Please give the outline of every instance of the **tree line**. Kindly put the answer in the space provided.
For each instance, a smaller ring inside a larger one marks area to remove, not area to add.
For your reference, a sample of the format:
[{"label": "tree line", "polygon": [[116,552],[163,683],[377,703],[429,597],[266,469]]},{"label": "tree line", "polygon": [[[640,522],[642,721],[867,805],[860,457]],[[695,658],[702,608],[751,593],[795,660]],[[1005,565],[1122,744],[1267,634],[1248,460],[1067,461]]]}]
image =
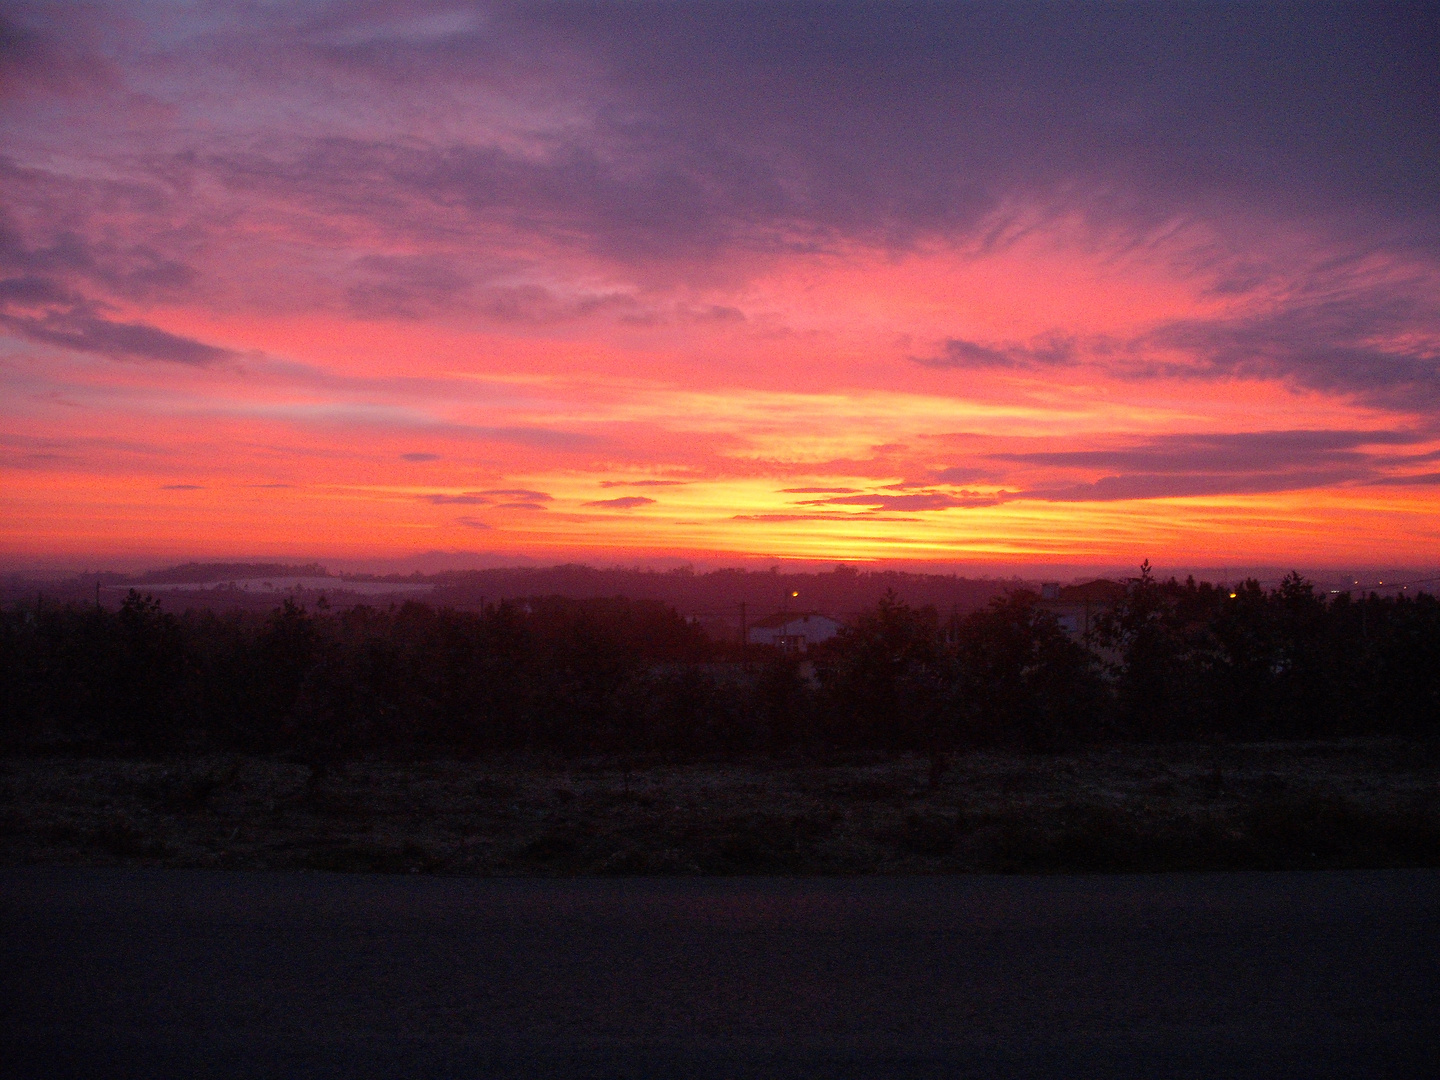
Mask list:
[{"label": "tree line", "polygon": [[1440,603],[1433,597],[1321,596],[1296,573],[1270,591],[1251,580],[1236,588],[1153,578],[1147,565],[1080,638],[1067,634],[1052,611],[1032,593],[1016,590],[969,614],[946,617],[887,596],[806,658],[710,638],[671,608],[654,600],[537,598],[463,611],[420,604],[309,611],[289,599],[270,614],[164,611],[154,599],[133,590],[117,612],[79,605],[17,605],[0,612],[0,738],[8,747],[127,747],[149,752],[220,748],[291,755],[319,770],[349,755],[418,750],[471,754],[524,748],[569,753],[735,753],[827,749],[944,754],[979,747],[1061,748],[1109,741],[1324,738],[1379,734],[1432,738],[1440,733]]}]

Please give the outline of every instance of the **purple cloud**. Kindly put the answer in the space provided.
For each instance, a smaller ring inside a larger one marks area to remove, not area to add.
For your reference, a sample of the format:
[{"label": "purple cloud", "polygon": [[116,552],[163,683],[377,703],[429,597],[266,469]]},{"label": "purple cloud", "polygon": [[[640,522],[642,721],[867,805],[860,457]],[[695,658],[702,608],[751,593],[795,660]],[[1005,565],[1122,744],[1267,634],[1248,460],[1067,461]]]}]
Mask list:
[{"label": "purple cloud", "polygon": [[[1282,377],[1321,391],[1348,393],[1386,406],[1412,406],[1417,393],[1440,401],[1440,308],[1430,283],[1380,283],[1341,289],[1319,299],[1298,298],[1264,313],[1228,318],[1175,320],[1131,345],[1137,355],[1133,373],[1209,377]],[[1178,363],[1144,359],[1155,349],[1182,354]]]},{"label": "purple cloud", "polygon": [[[845,235],[901,246],[926,236],[972,235],[1006,198],[1030,195],[1147,225],[1200,206],[1247,205],[1278,219],[1296,216],[1407,225],[1400,242],[1436,248],[1440,184],[1434,109],[1436,20],[1406,8],[1126,7],[1071,5],[1043,9],[946,3],[907,8],[904,19],[870,5],[567,5],[414,8],[381,1],[351,8],[278,5],[222,20],[220,10],[92,12],[85,28],[132,77],[158,54],[172,82],[221,72],[259,98],[329,91],[345,94],[358,117],[384,113],[396,100],[496,102],[515,140],[417,126],[373,138],[302,128],[277,139],[249,141],[244,157],[220,141],[171,166],[210,171],[238,188],[271,183],[310,205],[437,232],[413,213],[422,203],[630,260],[673,262],[680,244],[699,255],[730,245],[815,249]],[[81,34],[63,8],[34,8],[13,50],[13,79],[39,90],[53,64],[40,52],[77,54]],[[225,114],[232,124],[258,124],[266,109]],[[566,123],[547,123],[558,100],[567,103]],[[428,18],[446,33],[412,32]],[[533,133],[514,122],[537,114]],[[376,295],[381,306],[412,297]]]},{"label": "purple cloud", "polygon": [[862,520],[866,522],[880,521],[891,522],[918,521],[922,519],[913,517],[889,514],[867,514],[860,516],[840,511],[833,512],[740,514],[733,515],[731,520],[767,522],[814,521],[818,520],[831,521]]},{"label": "purple cloud", "polygon": [[509,443],[559,450],[577,450],[593,448],[601,444],[603,440],[591,434],[537,426],[483,426],[456,425],[446,428],[435,426],[437,431],[450,431],[454,434]]},{"label": "purple cloud", "polygon": [[454,308],[471,284],[470,279],[455,266],[453,260],[438,256],[390,256],[370,255],[359,259],[354,270],[359,278],[345,291],[349,308],[360,316],[386,318],[419,319]]},{"label": "purple cloud", "polygon": [[1137,474],[1105,477],[1093,482],[1043,489],[1028,490],[1015,495],[1017,499],[1062,502],[1123,501],[1128,500],[1267,493],[1313,489],[1332,485],[1354,478],[1352,474],[1342,471],[1298,472],[1283,473],[1215,474],[1178,475],[1174,474]]},{"label": "purple cloud", "polygon": [[552,501],[553,497],[548,493],[526,489],[490,489],[481,493],[489,496],[506,497],[526,502],[539,502]]},{"label": "purple cloud", "polygon": [[1030,485],[1010,497],[1048,501],[1103,501],[1292,491],[1348,483],[1390,483],[1389,471],[1427,458],[1431,455],[1396,455],[1383,450],[1431,441],[1432,436],[1421,432],[1386,430],[1281,430],[1231,433],[1193,433],[1156,436],[1124,446],[1084,450],[1005,451],[987,454],[985,459],[1005,465],[1080,471],[1107,470],[1113,474],[1090,480]]},{"label": "purple cloud", "polygon": [[442,38],[393,37],[330,51],[347,75],[391,87],[416,78],[444,85],[512,85],[524,75],[563,87],[581,101],[590,88],[572,72],[589,70],[625,108],[590,114],[589,123],[538,163],[492,153],[455,153],[428,183],[489,212],[525,205],[536,223],[566,220],[607,250],[637,254],[685,240],[703,244],[725,240],[812,241],[831,232],[865,233],[899,242],[920,232],[947,233],[972,227],[1006,191],[1104,188],[1134,216],[1159,220],[1179,206],[1226,200],[1339,216],[1359,204],[1372,214],[1435,215],[1434,22],[1398,9],[1317,11],[1236,7],[1191,10],[1061,7],[1042,12],[949,4],[907,10],[907,18],[863,5],[751,8],[650,4],[496,9],[483,25]]},{"label": "purple cloud", "polygon": [[1403,431],[1293,430],[1228,433],[1175,434],[1153,437],[1125,447],[1076,451],[1037,451],[999,452],[985,455],[991,460],[1024,464],[1070,468],[1131,470],[1146,473],[1245,472],[1257,469],[1272,471],[1284,467],[1311,469],[1321,465],[1366,468],[1373,464],[1376,458],[1360,448],[1374,446],[1400,446],[1429,441],[1429,436]]},{"label": "purple cloud", "polygon": [[231,351],[144,324],[115,322],[75,309],[67,311],[51,311],[40,317],[30,317],[0,311],[0,325],[29,340],[119,360],[159,361],[194,366],[206,366],[235,356]]},{"label": "purple cloud", "polygon": [[0,206],[0,271],[14,275],[0,278],[0,325],[17,335],[36,342],[120,360],[159,361],[201,367],[234,357],[233,352],[143,323],[115,320],[104,313],[112,305],[89,294],[100,291],[132,300],[175,296],[195,279],[194,271],[143,246],[124,247],[90,242],[71,232],[59,232],[49,244],[27,245],[9,213]]},{"label": "purple cloud", "polygon": [[1372,486],[1427,486],[1440,485],[1440,472],[1431,472],[1431,473],[1391,476],[1375,479],[1368,482]]},{"label": "purple cloud", "polygon": [[991,368],[1026,368],[1062,365],[1073,362],[1077,353],[1073,339],[1053,335],[1024,345],[1012,344],[992,346],[957,338],[946,339],[940,356],[930,357],[912,357],[913,362],[925,367],[940,369]]},{"label": "purple cloud", "polygon": [[[63,93],[52,74],[66,64],[86,66],[159,102],[130,182],[103,185],[3,164],[25,221],[50,221],[55,234],[25,249],[14,289],[80,295],[91,307],[8,313],[12,332],[104,355],[204,364],[226,355],[213,346],[103,314],[103,295],[139,298],[199,288],[190,258],[232,225],[216,207],[174,224],[197,190],[224,190],[246,208],[270,193],[321,239],[384,232],[386,249],[358,252],[336,277],[333,301],[366,318],[423,318],[443,311],[527,324],[605,313],[633,321],[655,318],[626,288],[589,295],[525,275],[524,239],[595,253],[653,280],[733,251],[815,252],[854,240],[901,248],[935,238],[1003,245],[995,215],[1018,201],[1141,235],[1153,225],[1237,205],[1258,219],[1335,236],[1343,254],[1440,255],[1440,122],[1433,107],[1440,23],[1404,9],[1050,7],[1041,12],[980,5],[923,5],[901,19],[866,5],[745,7],[697,5],[413,7],[383,1],[356,7],[273,6],[219,19],[222,8],[91,10],[81,26],[60,7],[29,6],[4,24],[4,79],[19,97]],[[1359,298],[1300,288],[1264,316],[1175,322],[1135,345],[1134,372],[1162,372],[1172,351],[1190,355],[1190,374],[1271,374],[1392,403],[1437,388],[1433,284],[1386,281]],[[1062,334],[1029,343],[952,338],[916,363],[937,368],[1045,368],[1076,362],[1078,346]],[[1244,253],[1204,268],[1215,294],[1246,296],[1280,271]],[[316,116],[280,125],[267,105],[323,94],[344,93],[357,121],[340,129]],[[386,122],[398,103],[476,101],[476,123],[454,127]],[[103,243],[85,211],[105,205],[134,214],[146,244]],[[245,91],[246,109],[190,103],[182,88],[220,75]],[[161,120],[166,110],[212,109],[216,139],[195,139],[196,126]],[[744,312],[722,303],[685,310],[690,317],[739,321]],[[507,136],[488,134],[483,103],[494,102]],[[104,134],[109,113],[84,114]],[[554,102],[567,102],[565,123],[554,122]]]},{"label": "purple cloud", "polygon": [[612,499],[591,501],[581,504],[585,506],[607,509],[628,510],[654,504],[657,500],[641,496],[625,496]]},{"label": "purple cloud", "polygon": [[468,492],[458,495],[440,493],[418,496],[423,500],[435,505],[489,505],[494,501],[479,493]]},{"label": "purple cloud", "polygon": [[876,510],[895,511],[929,511],[959,508],[973,508],[997,505],[1003,498],[993,494],[963,493],[957,494],[932,491],[898,495],[860,494],[804,501],[804,505],[824,505],[865,506]]}]

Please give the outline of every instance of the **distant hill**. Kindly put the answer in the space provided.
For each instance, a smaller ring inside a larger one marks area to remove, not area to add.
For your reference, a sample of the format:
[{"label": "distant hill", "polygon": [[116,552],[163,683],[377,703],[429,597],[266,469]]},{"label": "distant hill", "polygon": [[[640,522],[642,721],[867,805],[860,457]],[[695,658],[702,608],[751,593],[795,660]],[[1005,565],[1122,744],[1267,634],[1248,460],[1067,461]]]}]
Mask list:
[{"label": "distant hill", "polygon": [[[783,611],[816,611],[844,620],[872,608],[889,591],[911,607],[934,607],[942,618],[966,614],[1013,589],[1035,586],[1018,578],[985,579],[887,570],[862,571],[845,565],[828,572],[794,572],[723,569],[708,572],[602,569],[574,564],[545,567],[519,567],[404,575],[332,575],[320,564],[192,562],[135,576],[103,575],[112,601],[118,588],[152,586],[160,596],[162,586],[210,586],[235,581],[310,579],[304,588],[342,596],[350,593],[374,595],[376,585],[434,586],[419,599],[427,605],[474,611],[483,603],[557,596],[578,599],[622,597],[660,602],[696,619],[714,636],[727,638],[739,633],[741,604],[752,621]],[[18,579],[0,582],[0,602],[13,603],[40,590],[51,603],[94,602],[97,574],[41,583]],[[273,591],[208,592],[200,601],[193,592],[167,602],[183,607],[199,603],[215,607],[266,610],[277,602]]]},{"label": "distant hill", "polygon": [[555,595],[576,598],[620,596],[661,601],[688,615],[733,617],[744,602],[751,617],[765,616],[784,609],[818,611],[841,618],[873,607],[890,590],[912,607],[933,606],[944,615],[974,611],[998,596],[1023,584],[1018,580],[972,579],[951,575],[924,574],[896,571],[860,571],[844,565],[831,572],[793,573],[725,569],[702,573],[683,570],[665,572],[598,568],[574,564],[543,568],[516,568],[445,572],[425,577],[437,587],[427,602],[459,608],[476,608],[483,599],[491,604],[501,599]]},{"label": "distant hill", "polygon": [[257,578],[324,577],[329,575],[324,566],[316,563],[297,565],[270,563],[189,563],[148,573],[136,578],[136,584],[199,584]]}]

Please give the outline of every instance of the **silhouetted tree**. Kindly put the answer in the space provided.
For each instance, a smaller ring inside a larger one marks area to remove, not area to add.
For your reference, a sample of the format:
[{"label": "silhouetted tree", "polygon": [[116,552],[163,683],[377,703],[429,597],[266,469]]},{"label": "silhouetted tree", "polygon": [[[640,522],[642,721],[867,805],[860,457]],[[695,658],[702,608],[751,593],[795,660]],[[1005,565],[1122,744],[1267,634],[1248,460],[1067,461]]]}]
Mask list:
[{"label": "silhouetted tree", "polygon": [[983,611],[970,615],[957,628],[955,636],[955,676],[947,701],[957,741],[978,746],[1008,745],[1039,749],[1055,749],[1094,737],[1099,731],[1103,714],[1104,693],[1095,656],[1065,633],[1054,614],[1038,606],[1034,594],[1019,592],[995,601]]},{"label": "silhouetted tree", "polygon": [[728,649],[656,601],[538,597],[464,612],[418,604],[310,613],[290,599],[268,614],[167,613],[155,599],[132,591],[118,611],[34,602],[0,611],[0,737],[6,745],[126,745],[159,752],[189,745],[281,752],[310,764],[317,777],[344,756],[426,745],[466,754],[529,747],[566,752],[685,753],[782,751],[839,744],[859,750],[931,752],[938,776],[946,751],[967,745],[1011,745],[1046,749],[1100,738],[1252,738],[1384,734],[1440,739],[1440,604],[1434,597],[1322,596],[1296,573],[1269,592],[1252,580],[1232,589],[1155,579],[1146,563],[1113,610],[1098,617],[1089,643],[1073,641],[1035,596],[1018,591],[940,629],[934,610],[910,608],[891,593],[824,647],[811,651],[818,689],[801,658],[776,652],[757,670],[711,663]]},{"label": "silhouetted tree", "polygon": [[1207,674],[1214,645],[1205,612],[1196,610],[1193,581],[1188,588],[1172,580],[1164,585],[1155,579],[1147,559],[1138,577],[1129,580],[1124,595],[1113,609],[1097,615],[1091,633],[1092,643],[1117,659],[1107,664],[1115,692],[1114,732],[1122,737],[1142,739],[1192,737],[1205,729],[1207,718]]},{"label": "silhouetted tree", "polygon": [[888,592],[873,612],[865,613],[832,640],[816,666],[832,713],[839,723],[838,733],[844,741],[896,750],[931,746],[936,741],[940,702],[947,672],[942,657],[938,620],[933,609],[913,609]]}]

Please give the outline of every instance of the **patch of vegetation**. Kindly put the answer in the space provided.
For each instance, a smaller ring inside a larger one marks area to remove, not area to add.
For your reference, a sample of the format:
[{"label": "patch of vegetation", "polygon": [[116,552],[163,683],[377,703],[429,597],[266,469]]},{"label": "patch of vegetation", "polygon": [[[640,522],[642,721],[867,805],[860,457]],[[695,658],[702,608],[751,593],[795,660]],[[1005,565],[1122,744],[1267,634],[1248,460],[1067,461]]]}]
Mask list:
[{"label": "patch of vegetation", "polygon": [[702,865],[711,872],[727,874],[764,874],[801,872],[814,858],[813,851],[817,841],[827,839],[834,831],[833,822],[803,814],[784,815],[759,813],[741,816],[719,821],[708,837],[706,857]]},{"label": "patch of vegetation", "polygon": [[1353,868],[1434,863],[1440,850],[1440,807],[1433,798],[1427,804],[1416,801],[1397,807],[1367,807],[1357,800],[1329,794],[1287,798],[1266,798],[1248,807],[1242,815],[1255,864],[1269,868],[1302,868],[1318,866]]},{"label": "patch of vegetation", "polygon": [[428,849],[414,842],[407,842],[396,845],[357,843],[305,851],[298,861],[303,868],[336,872],[409,873],[427,872],[435,868],[438,860]]},{"label": "patch of vegetation", "polygon": [[537,865],[572,864],[582,849],[581,839],[571,830],[558,830],[543,834],[530,840],[521,846],[514,856],[516,862],[523,865]]},{"label": "patch of vegetation", "polygon": [[953,855],[959,842],[973,831],[973,825],[961,813],[927,812],[912,812],[906,815],[903,826],[892,835],[898,849],[906,854],[942,858]]},{"label": "patch of vegetation", "polygon": [[95,847],[118,860],[149,860],[162,859],[173,854],[173,848],[134,823],[120,818],[111,818],[97,827],[81,833],[79,839],[88,846]]},{"label": "patch of vegetation", "polygon": [[136,794],[141,801],[168,813],[179,814],[193,813],[204,810],[212,795],[235,780],[239,766],[233,761],[223,764],[201,762],[184,764],[172,769],[166,769],[144,778],[136,784]]},{"label": "patch of vegetation", "polygon": [[0,863],[76,862],[317,869],[345,872],[516,874],[796,874],[1125,871],[1440,866],[1440,766],[1423,762],[1394,739],[1315,743],[1133,745],[1051,754],[985,752],[952,756],[940,782],[932,784],[929,757],[907,754],[838,763],[745,757],[676,764],[601,756],[562,764],[544,755],[357,761],[312,783],[307,768],[282,758],[238,755],[231,758],[11,757],[0,770]]}]

